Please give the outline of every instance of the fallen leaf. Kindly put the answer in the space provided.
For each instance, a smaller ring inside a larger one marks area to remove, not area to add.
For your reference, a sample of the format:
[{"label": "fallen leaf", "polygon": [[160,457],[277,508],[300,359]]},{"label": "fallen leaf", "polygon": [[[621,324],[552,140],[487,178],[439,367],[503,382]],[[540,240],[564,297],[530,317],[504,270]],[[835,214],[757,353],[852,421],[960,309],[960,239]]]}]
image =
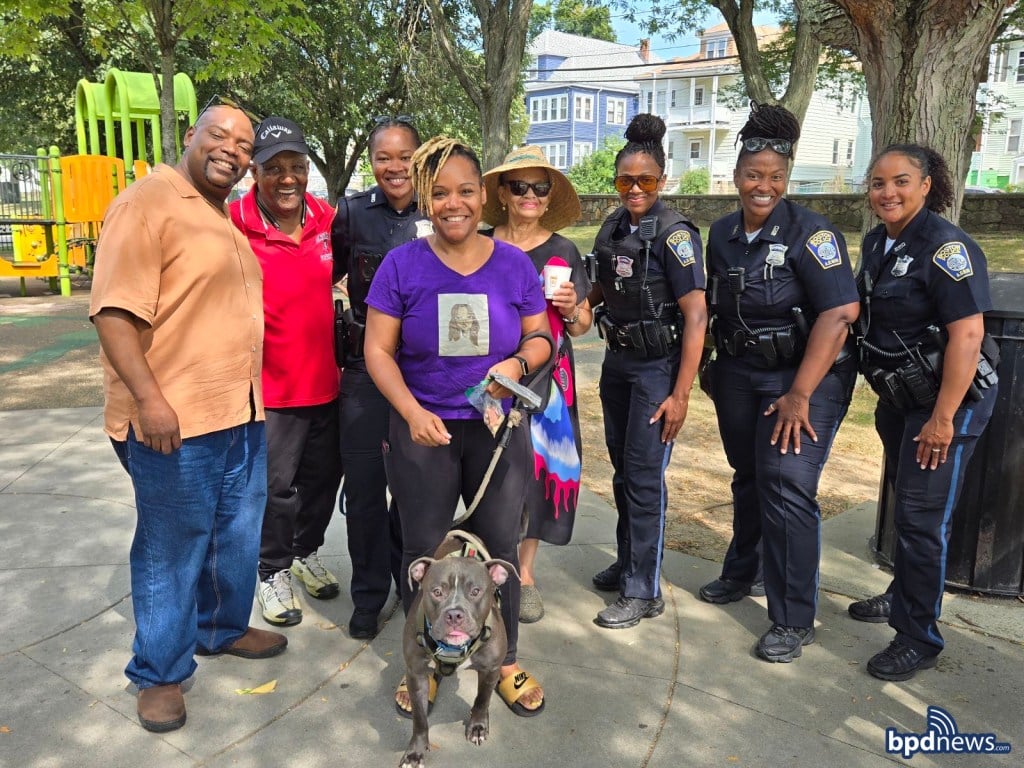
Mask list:
[{"label": "fallen leaf", "polygon": [[316,626],[320,629],[325,630],[333,630],[338,629],[338,625],[334,623],[326,622],[318,622]]},{"label": "fallen leaf", "polygon": [[265,694],[275,692],[277,681],[276,679],[254,688],[248,688],[236,689],[235,693],[241,695],[258,694]]},{"label": "fallen leaf", "polygon": [[8,726],[4,725],[5,726],[0,726],[0,733],[6,734],[11,732],[11,730]]},{"label": "fallen leaf", "polygon": [[730,762],[739,762],[740,757],[736,756],[728,756],[727,759]]}]

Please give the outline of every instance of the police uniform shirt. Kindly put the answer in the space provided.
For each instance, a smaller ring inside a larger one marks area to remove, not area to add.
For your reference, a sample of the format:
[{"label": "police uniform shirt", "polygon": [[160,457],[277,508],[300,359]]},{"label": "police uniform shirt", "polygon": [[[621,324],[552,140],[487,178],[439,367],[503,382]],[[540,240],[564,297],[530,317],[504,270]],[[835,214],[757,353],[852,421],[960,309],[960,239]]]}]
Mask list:
[{"label": "police uniform shirt", "polygon": [[[667,281],[669,292],[676,301],[694,290],[703,290],[705,286],[703,247],[699,232],[680,215],[658,199],[645,215],[658,216],[660,222],[673,218],[679,219],[660,228],[651,246],[647,277],[649,283],[662,279]],[[643,264],[637,259],[616,255],[615,263],[611,265],[615,274],[624,279],[643,279]],[[611,241],[605,244],[614,250],[617,244],[630,237],[631,231],[629,213],[623,206],[610,215],[619,218],[612,232]],[[606,302],[610,305],[609,294],[613,287],[609,286],[603,264],[600,279]]]},{"label": "police uniform shirt", "polygon": [[929,338],[928,325],[935,325],[941,328],[963,318],[990,310],[992,306],[985,257],[980,247],[958,227],[931,210],[923,209],[907,224],[886,254],[886,232],[883,224],[867,233],[862,246],[861,283],[865,273],[871,276],[873,288],[869,307],[870,321],[866,338],[870,344],[890,352],[899,352]]},{"label": "police uniform shirt", "polygon": [[[381,189],[375,185],[368,190],[340,200],[333,224],[331,237],[334,256],[334,281],[347,275],[349,297],[358,320],[364,321],[366,313],[365,297],[374,273],[386,253],[397,246],[431,233],[430,221],[419,212],[416,197],[401,211],[395,210]],[[371,260],[360,268],[361,257],[369,256]]]},{"label": "police uniform shirt", "polygon": [[729,268],[742,267],[745,288],[739,299],[739,312],[749,328],[781,328],[794,322],[793,307],[800,307],[807,315],[808,326],[824,311],[858,301],[857,289],[844,238],[823,216],[783,198],[778,203],[753,241],[748,243],[741,210],[728,215],[711,224],[708,241],[708,279],[717,282],[713,298],[717,303],[713,310],[722,329],[729,332],[742,328],[737,313],[737,302],[730,288],[728,273]]}]

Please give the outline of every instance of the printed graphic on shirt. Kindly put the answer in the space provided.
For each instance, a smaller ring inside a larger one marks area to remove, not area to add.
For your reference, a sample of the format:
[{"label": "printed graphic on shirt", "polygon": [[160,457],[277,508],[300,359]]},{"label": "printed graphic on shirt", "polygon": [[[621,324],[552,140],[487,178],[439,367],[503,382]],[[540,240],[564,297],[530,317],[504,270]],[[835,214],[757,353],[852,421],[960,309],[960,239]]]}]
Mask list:
[{"label": "printed graphic on shirt", "polygon": [[433,226],[431,221],[427,219],[419,220],[415,223],[416,230],[415,238],[419,238],[426,237],[433,234]]},{"label": "printed graphic on shirt", "polygon": [[489,320],[487,294],[457,294],[438,294],[438,345],[439,355],[443,357],[468,356],[482,356],[487,354],[489,349]]},{"label": "printed graphic on shirt", "polygon": [[681,267],[691,267],[695,262],[694,250],[690,233],[685,230],[677,230],[669,235],[666,241],[668,248],[675,256]]},{"label": "printed graphic on shirt", "polygon": [[823,269],[829,269],[842,263],[842,257],[835,238],[832,232],[825,230],[820,230],[807,239],[807,248]]},{"label": "printed graphic on shirt", "polygon": [[957,282],[974,274],[969,254],[964,244],[959,242],[951,242],[943,245],[937,250],[933,257],[933,261],[940,270]]},{"label": "printed graphic on shirt", "polygon": [[625,256],[615,255],[615,271],[618,276],[624,278],[632,277],[633,273],[633,259]]}]

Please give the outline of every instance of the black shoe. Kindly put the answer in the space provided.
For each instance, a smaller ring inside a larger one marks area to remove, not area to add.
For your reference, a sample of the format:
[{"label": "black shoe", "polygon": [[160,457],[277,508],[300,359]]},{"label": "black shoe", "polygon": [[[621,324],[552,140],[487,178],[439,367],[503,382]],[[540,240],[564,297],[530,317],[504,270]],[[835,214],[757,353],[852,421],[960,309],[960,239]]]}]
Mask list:
[{"label": "black shoe", "polygon": [[594,621],[599,626],[611,629],[629,628],[636,625],[644,618],[654,618],[664,613],[664,601],[660,596],[652,599],[632,598],[620,596],[616,601],[598,614]]},{"label": "black shoe", "polygon": [[802,646],[814,643],[815,633],[813,628],[791,627],[775,624],[758,640],[756,651],[759,657],[770,662],[788,663],[802,655]]},{"label": "black shoe", "polygon": [[763,580],[759,580],[750,585],[748,594],[753,597],[765,597],[766,592]]},{"label": "black shoe", "polygon": [[[739,600],[751,593],[752,583],[729,579],[719,578],[701,587],[699,591],[699,597],[706,602],[718,604],[725,604]],[[763,581],[761,594],[763,594]]]},{"label": "black shoe", "polygon": [[890,681],[903,681],[908,680],[914,676],[918,670],[934,668],[937,662],[937,655],[926,655],[897,639],[892,641],[886,649],[874,655],[867,663],[867,671],[873,676],[880,679]]},{"label": "black shoe", "polygon": [[592,578],[592,582],[595,587],[602,591],[619,591],[620,587],[622,569],[620,564],[617,561],[607,568],[596,574]]},{"label": "black shoe", "polygon": [[352,614],[349,623],[349,632],[351,638],[358,639],[373,639],[378,633],[378,614],[375,612],[365,612],[357,610]]},{"label": "black shoe", "polygon": [[851,603],[848,607],[848,612],[853,619],[860,621],[874,623],[887,623],[890,617],[892,594],[880,594],[867,599]]}]

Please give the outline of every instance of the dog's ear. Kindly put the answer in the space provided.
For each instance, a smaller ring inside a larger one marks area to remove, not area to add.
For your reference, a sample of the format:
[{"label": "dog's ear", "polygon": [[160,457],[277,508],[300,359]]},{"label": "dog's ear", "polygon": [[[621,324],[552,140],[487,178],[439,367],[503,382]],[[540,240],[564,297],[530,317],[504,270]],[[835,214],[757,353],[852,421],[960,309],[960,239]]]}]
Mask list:
[{"label": "dog's ear", "polygon": [[519,574],[513,565],[505,560],[497,559],[491,559],[484,563],[495,586],[500,587],[505,583],[512,573],[519,579]]},{"label": "dog's ear", "polygon": [[425,556],[417,559],[410,564],[408,571],[408,576],[410,589],[414,588],[414,583],[421,582],[430,566],[437,561],[433,558]]}]

